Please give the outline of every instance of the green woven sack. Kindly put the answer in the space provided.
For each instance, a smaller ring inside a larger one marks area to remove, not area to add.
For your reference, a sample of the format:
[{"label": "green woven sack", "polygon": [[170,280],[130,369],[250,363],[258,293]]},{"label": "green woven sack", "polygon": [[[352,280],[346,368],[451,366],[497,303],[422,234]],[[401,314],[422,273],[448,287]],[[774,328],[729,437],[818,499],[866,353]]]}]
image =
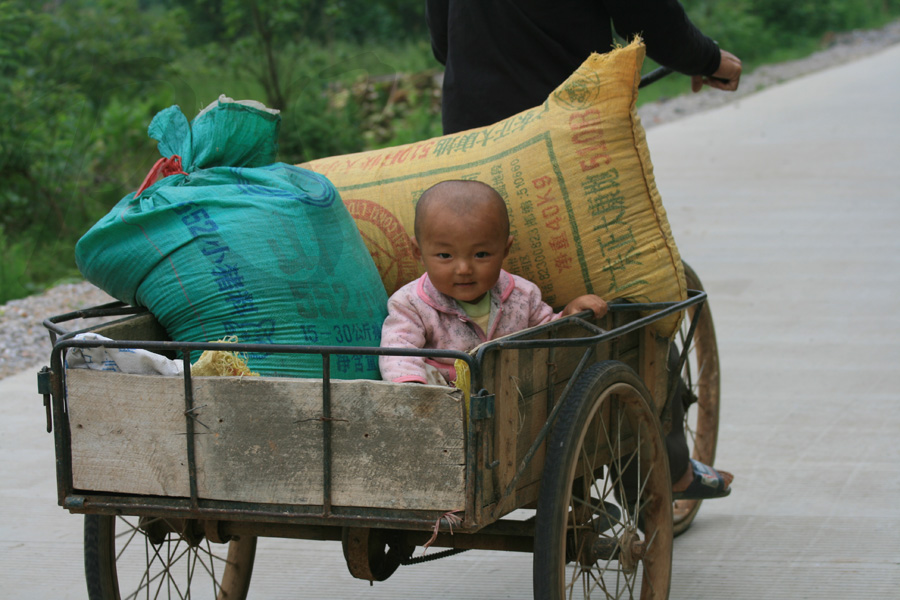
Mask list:
[{"label": "green woven sack", "polygon": [[[253,343],[378,346],[388,296],[356,226],[332,184],[323,175],[274,161],[280,116],[257,103],[239,103],[223,97],[189,122],[174,105],[156,115],[148,130],[163,156],[138,192],[126,196],[77,242],[76,261],[85,278],[120,300],[148,308],[175,341],[214,341],[235,335],[240,342]],[[321,377],[321,356],[261,353],[248,355],[250,369],[269,376]],[[334,356],[330,374],[338,379],[379,378],[376,359],[364,356]]]}]

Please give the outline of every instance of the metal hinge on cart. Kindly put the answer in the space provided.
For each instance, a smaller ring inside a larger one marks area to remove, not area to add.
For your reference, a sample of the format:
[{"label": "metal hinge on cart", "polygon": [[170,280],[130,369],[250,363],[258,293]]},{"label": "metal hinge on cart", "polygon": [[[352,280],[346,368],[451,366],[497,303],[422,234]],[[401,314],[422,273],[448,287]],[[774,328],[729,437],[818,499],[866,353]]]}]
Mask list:
[{"label": "metal hinge on cart", "polygon": [[52,378],[53,374],[51,370],[45,366],[37,373],[38,393],[43,396],[43,403],[46,411],[47,433],[52,432],[52,414],[51,410]]},{"label": "metal hinge on cart", "polygon": [[[489,394],[484,388],[475,395],[470,398],[470,406],[469,408],[471,420],[477,422],[493,419],[495,414],[495,394]],[[479,425],[478,427],[482,432],[482,443],[485,461],[484,465],[486,469],[494,469],[500,462],[493,457],[493,447],[491,431],[491,426],[482,429]]]},{"label": "metal hinge on cart", "polygon": [[494,417],[495,405],[495,395],[486,393],[486,390],[481,390],[478,394],[470,398],[470,411],[471,419],[475,421],[490,419]]}]

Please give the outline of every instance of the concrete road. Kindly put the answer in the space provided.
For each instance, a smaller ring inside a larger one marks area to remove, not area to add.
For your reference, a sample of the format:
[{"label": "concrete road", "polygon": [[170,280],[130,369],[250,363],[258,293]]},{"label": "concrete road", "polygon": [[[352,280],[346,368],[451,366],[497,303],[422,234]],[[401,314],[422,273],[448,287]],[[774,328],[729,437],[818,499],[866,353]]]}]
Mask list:
[{"label": "concrete road", "polygon": [[[676,541],[672,599],[721,598],[897,598],[900,584],[900,262],[900,45],[866,59],[766,90],[727,107],[649,130],[648,135],[658,181],[682,255],[698,271],[710,293],[723,366],[723,407],[718,464],[737,473],[732,497],[706,503],[692,529]],[[43,416],[33,371],[0,381],[0,449],[3,459],[0,499],[0,598],[29,600],[85,598],[81,564],[81,519],[56,507],[52,437],[43,432]],[[474,552],[420,566],[403,568],[387,582],[371,587],[348,576],[338,544],[268,540],[261,543],[251,588],[251,598],[528,598],[531,593],[531,556]]]}]

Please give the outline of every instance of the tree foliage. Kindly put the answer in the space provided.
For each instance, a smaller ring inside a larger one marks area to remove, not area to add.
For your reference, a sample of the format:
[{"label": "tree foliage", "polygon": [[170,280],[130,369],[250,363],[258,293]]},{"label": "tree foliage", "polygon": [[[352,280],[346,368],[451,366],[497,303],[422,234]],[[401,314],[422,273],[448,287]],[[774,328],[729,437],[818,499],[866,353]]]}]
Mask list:
[{"label": "tree foliage", "polygon": [[[218,49],[226,49],[217,58],[239,79],[250,79],[263,91],[261,99],[269,106],[283,111],[284,123],[281,140],[281,159],[294,163],[331,154],[361,150],[365,141],[357,105],[347,104],[337,107],[329,102],[328,91],[349,72],[378,73],[391,71],[391,67],[382,62],[376,54],[365,49],[368,44],[397,43],[404,40],[427,39],[424,15],[424,3],[418,0],[389,0],[376,3],[360,0],[191,0],[183,5],[193,21],[216,14],[214,22],[203,25],[206,33],[216,31],[219,38],[211,43]],[[425,46],[419,46],[422,53],[429,52]]]},{"label": "tree foliage", "polygon": [[[280,160],[294,162],[410,141],[433,135],[439,126],[438,104],[429,87],[405,86],[397,71],[424,71],[437,67],[430,53],[422,0],[81,0],[0,0],[0,302],[32,292],[76,272],[72,250],[76,239],[128,191],[135,189],[159,155],[145,131],[155,112],[176,103],[189,115],[222,94],[260,100],[283,111]],[[878,25],[900,14],[900,0],[682,0],[690,16],[703,30],[747,62],[763,62],[775,50],[822,38],[830,32]]]},{"label": "tree foliage", "polygon": [[175,13],[162,13],[150,23],[136,1],[76,0],[38,5],[22,0],[5,0],[0,3],[0,33],[4,52],[0,77],[0,223],[0,247],[3,251],[4,272],[0,273],[0,301],[28,292],[48,279],[75,272],[70,243],[83,231],[84,223],[96,218],[122,189],[123,177],[132,175],[121,170],[124,160],[153,150],[143,134],[150,116],[169,102],[173,94],[159,92],[167,77],[175,77],[170,66],[183,42],[179,29],[171,21]]},{"label": "tree foliage", "polygon": [[254,19],[258,18],[265,24],[271,34],[285,40],[297,41],[302,39],[322,44],[349,42],[358,44],[388,42],[418,38],[427,35],[424,17],[424,0],[382,0],[375,2],[368,0],[171,0],[165,5],[185,9],[189,23],[189,33],[195,43],[231,43],[245,36]]},{"label": "tree foliage", "polygon": [[864,27],[876,26],[900,15],[900,0],[681,0],[690,18],[700,29],[747,62],[754,64],[781,53],[785,49],[814,42],[829,34]]}]

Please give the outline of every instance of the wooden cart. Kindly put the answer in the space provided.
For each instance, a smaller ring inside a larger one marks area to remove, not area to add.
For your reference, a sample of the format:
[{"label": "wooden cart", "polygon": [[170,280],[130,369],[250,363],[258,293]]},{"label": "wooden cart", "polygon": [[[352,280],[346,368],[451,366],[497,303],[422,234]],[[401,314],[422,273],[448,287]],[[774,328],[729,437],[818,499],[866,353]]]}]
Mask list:
[{"label": "wooden cart", "polygon": [[[663,438],[673,401],[690,404],[684,426],[696,459],[713,463],[718,425],[718,359],[712,321],[699,280],[687,266],[688,301],[652,304],[612,304],[609,315],[593,323],[578,315],[484,344],[470,354],[429,352],[466,361],[471,379],[470,389],[329,379],[329,362],[341,356],[392,352],[375,348],[227,345],[227,350],[314,353],[323,356],[323,380],[258,377],[190,377],[149,376],[63,367],[67,349],[101,344],[76,340],[59,324],[78,317],[115,314],[127,315],[93,330],[117,341],[104,346],[145,349],[185,360],[223,344],[172,343],[150,315],[116,303],[47,320],[54,343],[50,366],[38,375],[56,445],[59,504],[73,513],[85,513],[85,574],[91,598],[192,597],[245,598],[250,584],[257,539],[263,536],[341,541],[350,573],[363,580],[382,581],[402,565],[423,560],[416,546],[431,545],[427,560],[470,549],[534,552],[534,598],[668,597],[673,537],[690,526],[700,502],[672,502],[670,473]],[[682,330],[674,342],[655,336],[647,323],[683,311]]]}]

